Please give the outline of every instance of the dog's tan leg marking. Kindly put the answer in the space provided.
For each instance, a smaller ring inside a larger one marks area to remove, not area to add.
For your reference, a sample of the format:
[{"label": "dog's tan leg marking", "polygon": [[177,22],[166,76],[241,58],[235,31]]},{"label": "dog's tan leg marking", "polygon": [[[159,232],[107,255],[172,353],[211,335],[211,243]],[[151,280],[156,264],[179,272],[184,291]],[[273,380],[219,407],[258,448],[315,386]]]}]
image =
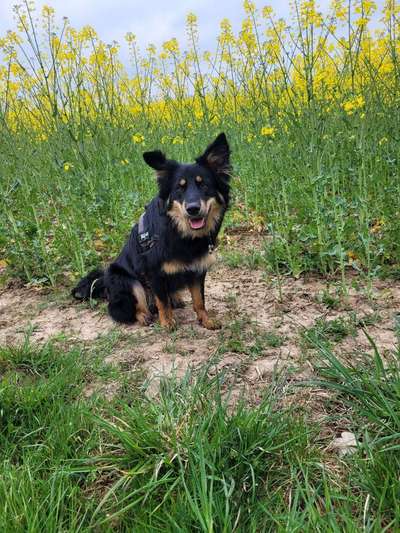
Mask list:
[{"label": "dog's tan leg marking", "polygon": [[176,328],[176,322],[173,316],[172,308],[170,304],[166,305],[155,295],[155,302],[159,313],[159,317],[160,325],[171,331]]},{"label": "dog's tan leg marking", "polygon": [[197,315],[199,322],[207,329],[213,330],[218,329],[221,327],[220,323],[216,320],[209,317],[205,307],[200,284],[196,283],[196,284],[190,287],[189,288],[192,298],[193,308]]},{"label": "dog's tan leg marking", "polygon": [[137,301],[136,308],[136,318],[139,323],[143,326],[147,326],[151,324],[152,318],[147,303],[146,294],[144,289],[141,283],[137,282],[133,284],[132,290],[133,294]]}]

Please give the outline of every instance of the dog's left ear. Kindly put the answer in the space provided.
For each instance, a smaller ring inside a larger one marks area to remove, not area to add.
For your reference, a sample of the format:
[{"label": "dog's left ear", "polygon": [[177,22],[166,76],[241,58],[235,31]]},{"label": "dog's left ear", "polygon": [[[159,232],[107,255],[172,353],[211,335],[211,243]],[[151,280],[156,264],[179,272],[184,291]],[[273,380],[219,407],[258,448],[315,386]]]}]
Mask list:
[{"label": "dog's left ear", "polygon": [[231,169],[230,162],[230,149],[225,133],[221,133],[207,148],[203,154],[196,159],[196,162],[201,165],[208,167],[217,174],[222,174],[229,175]]}]

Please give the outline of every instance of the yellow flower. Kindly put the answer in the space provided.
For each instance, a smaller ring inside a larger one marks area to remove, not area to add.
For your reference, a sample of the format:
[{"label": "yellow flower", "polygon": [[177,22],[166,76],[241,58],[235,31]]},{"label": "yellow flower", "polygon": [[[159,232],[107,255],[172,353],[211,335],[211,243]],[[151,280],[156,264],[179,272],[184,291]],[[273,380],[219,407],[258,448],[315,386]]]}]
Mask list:
[{"label": "yellow flower", "polygon": [[68,162],[65,162],[63,166],[65,172],[69,171],[72,167],[73,169],[73,164]]},{"label": "yellow flower", "polygon": [[273,14],[273,10],[272,7],[268,6],[264,6],[262,10],[262,15],[264,18],[268,18]]},{"label": "yellow flower", "polygon": [[121,159],[121,164],[124,165],[125,165],[129,164],[129,160],[127,159],[123,159],[122,161]]},{"label": "yellow flower", "polygon": [[136,144],[142,144],[144,141],[144,136],[137,133],[132,136],[132,141]]},{"label": "yellow flower", "polygon": [[260,134],[263,136],[274,136],[276,131],[275,128],[271,127],[269,127],[265,126],[261,128]]},{"label": "yellow flower", "polygon": [[136,39],[136,35],[131,32],[129,32],[125,35],[125,39],[128,43],[129,44],[135,43]]},{"label": "yellow flower", "polygon": [[190,12],[187,16],[187,18],[186,20],[188,25],[191,26],[196,25],[197,23],[197,17],[194,13]]},{"label": "yellow flower", "polygon": [[168,41],[164,42],[162,46],[165,53],[172,55],[175,55],[179,53],[179,46],[178,42],[176,38],[173,38]]},{"label": "yellow flower", "polygon": [[248,1],[250,0],[245,0],[243,4],[245,12],[248,14],[254,14],[254,13],[256,9],[254,2]]},{"label": "yellow flower", "polygon": [[365,101],[362,95],[359,96],[354,98],[354,99],[347,101],[343,103],[343,108],[345,112],[349,115],[353,114],[353,112],[361,108],[365,105]]},{"label": "yellow flower", "polygon": [[379,233],[385,223],[384,219],[375,219],[372,223],[370,229],[371,233]]},{"label": "yellow flower", "polygon": [[99,252],[105,249],[106,247],[105,243],[100,239],[95,239],[94,242],[94,246],[95,250]]},{"label": "yellow flower", "polygon": [[334,0],[332,3],[332,7],[333,7],[336,18],[341,21],[345,21],[347,17],[347,7],[343,1],[344,0]]},{"label": "yellow flower", "polygon": [[184,139],[182,137],[178,135],[179,136],[174,137],[172,141],[172,144],[182,144],[184,143]]},{"label": "yellow flower", "polygon": [[357,256],[355,252],[351,250],[350,249],[347,253],[348,258],[350,261],[354,261],[357,260]]},{"label": "yellow flower", "polygon": [[45,17],[51,17],[53,16],[55,12],[54,8],[51,7],[46,5],[43,5],[42,10],[42,16]]}]

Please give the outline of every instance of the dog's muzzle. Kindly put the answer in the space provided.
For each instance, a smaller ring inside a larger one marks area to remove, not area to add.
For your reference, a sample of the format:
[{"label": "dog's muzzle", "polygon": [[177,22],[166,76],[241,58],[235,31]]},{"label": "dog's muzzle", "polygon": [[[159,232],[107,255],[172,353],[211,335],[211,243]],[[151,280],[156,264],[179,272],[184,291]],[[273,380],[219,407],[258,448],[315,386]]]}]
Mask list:
[{"label": "dog's muzzle", "polygon": [[201,204],[197,203],[198,202],[194,202],[186,205],[186,210],[190,227],[194,230],[198,230],[203,228],[205,226],[206,222],[207,215],[203,216],[202,210],[201,208]]}]

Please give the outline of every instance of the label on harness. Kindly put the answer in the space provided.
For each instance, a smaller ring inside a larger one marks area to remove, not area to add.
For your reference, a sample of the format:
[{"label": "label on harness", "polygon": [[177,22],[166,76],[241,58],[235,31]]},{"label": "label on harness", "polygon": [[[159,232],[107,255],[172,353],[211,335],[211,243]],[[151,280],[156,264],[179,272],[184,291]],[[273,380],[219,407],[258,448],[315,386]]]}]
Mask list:
[{"label": "label on harness", "polygon": [[[142,253],[147,251],[154,246],[158,239],[158,235],[152,235],[150,230],[146,229],[150,225],[146,224],[145,216],[146,212],[140,216],[138,224],[138,243],[141,248]],[[147,205],[146,208],[147,210]]]},{"label": "label on harness", "polygon": [[142,244],[146,242],[146,241],[150,239],[150,236],[148,231],[141,233],[138,235],[139,239],[139,242]]}]

